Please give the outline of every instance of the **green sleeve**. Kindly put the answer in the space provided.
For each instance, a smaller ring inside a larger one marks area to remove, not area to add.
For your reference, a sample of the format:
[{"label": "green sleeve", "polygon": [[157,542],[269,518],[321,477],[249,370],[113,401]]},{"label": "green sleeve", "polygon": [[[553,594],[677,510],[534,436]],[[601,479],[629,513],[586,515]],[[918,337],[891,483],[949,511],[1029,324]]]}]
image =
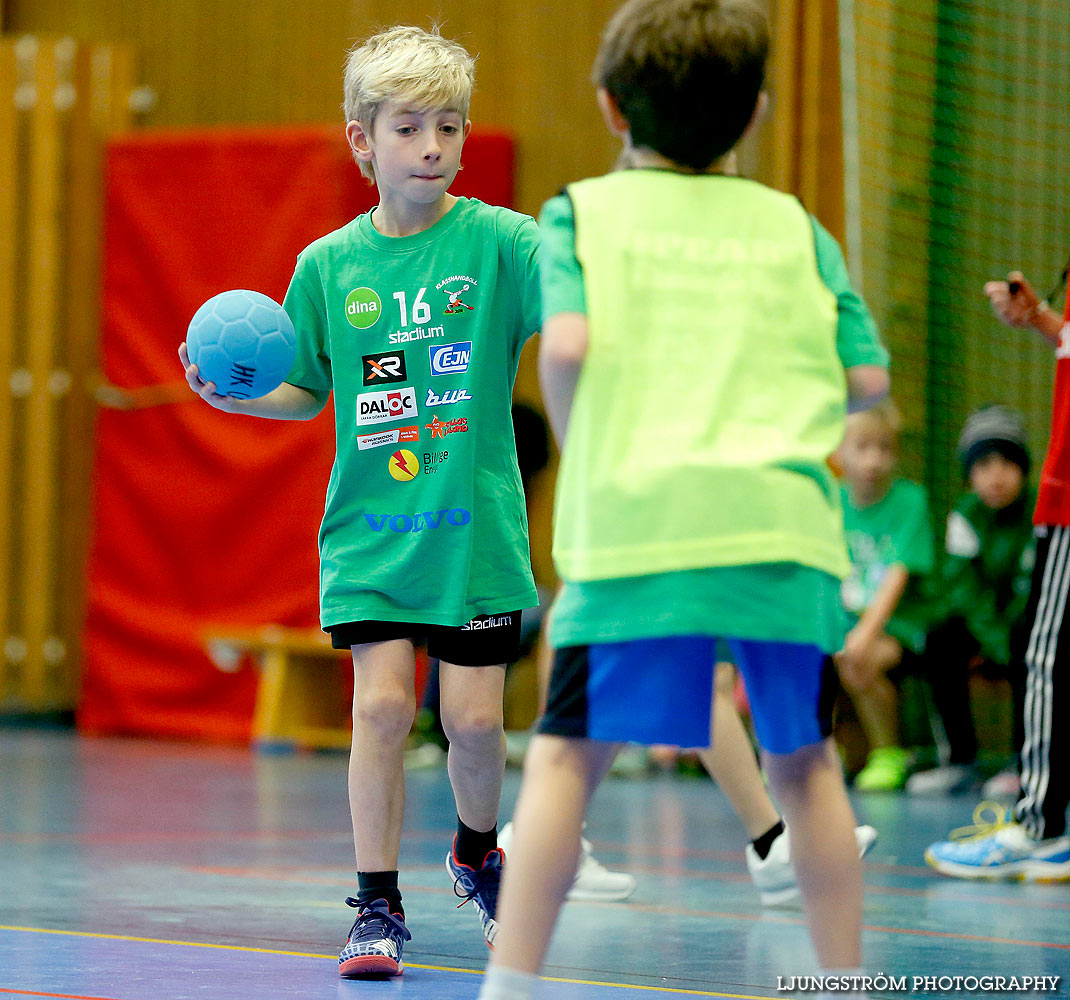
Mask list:
[{"label": "green sleeve", "polygon": [[539,221],[541,240],[540,262],[543,320],[562,312],[587,313],[582,269],[575,250],[575,220],[572,204],[567,194],[563,193],[545,202]]},{"label": "green sleeve", "polygon": [[925,492],[920,486],[914,483],[903,481],[901,509],[895,539],[898,559],[911,575],[925,576],[932,572],[934,564],[934,555],[929,512]]},{"label": "green sleeve", "polygon": [[511,264],[517,288],[517,293],[523,319],[522,328],[517,331],[520,338],[518,347],[522,347],[529,337],[540,329],[542,317],[539,265],[540,241],[539,229],[533,217],[525,217],[512,233]]},{"label": "green sleeve", "polygon": [[842,252],[837,242],[819,222],[811,216],[819,274],[826,285],[837,298],[838,312],[837,347],[840,360],[845,369],[860,365],[876,365],[888,367],[889,355],[881,342],[879,332],[866,304],[852,287]]},{"label": "green sleeve", "polygon": [[294,364],[286,379],[288,383],[308,390],[320,398],[333,388],[333,380],[331,362],[327,345],[327,323],[323,287],[316,262],[309,257],[301,254],[283,303],[284,308],[294,325],[296,336],[296,354]]}]

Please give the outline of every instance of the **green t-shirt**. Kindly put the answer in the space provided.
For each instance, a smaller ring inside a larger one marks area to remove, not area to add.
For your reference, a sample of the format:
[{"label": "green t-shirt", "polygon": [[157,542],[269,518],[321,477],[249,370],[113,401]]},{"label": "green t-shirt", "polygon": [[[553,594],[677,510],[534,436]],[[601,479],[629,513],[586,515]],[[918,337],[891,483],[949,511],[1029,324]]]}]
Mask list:
[{"label": "green t-shirt", "polygon": [[301,253],[284,304],[297,330],[297,357],[287,381],[318,395],[334,391],[336,451],[319,538],[321,562],[321,620],[324,627],[349,621],[386,620],[458,626],[477,616],[532,606],[538,602],[530,568],[525,501],[517,464],[510,411],[513,384],[523,344],[540,325],[536,224],[532,218],[461,197],[444,217],[420,234],[392,239],[377,232],[369,212],[313,243]]},{"label": "green t-shirt", "polygon": [[[838,598],[839,580],[827,573],[799,564],[768,564],[706,568],[602,581],[566,582],[555,605],[552,620],[552,641],[556,646],[694,633],[716,634],[815,644],[832,653],[842,645],[844,624]],[[863,364],[888,365],[888,356],[864,301],[852,290],[839,244],[812,218],[819,276],[836,298],[838,311],[836,349],[844,369]],[[540,219],[543,319],[564,312],[587,313],[583,271],[576,254],[576,234],[573,207],[567,195],[560,195],[545,203]]]},{"label": "green t-shirt", "polygon": [[961,617],[980,646],[982,654],[994,663],[1009,664],[1011,631],[1026,610],[1035,555],[1032,515],[1036,499],[1034,491],[1027,487],[1013,503],[998,511],[988,507],[972,492],[961,497],[947,518],[944,555],[937,572],[931,577],[930,610],[933,625],[952,617]]},{"label": "green t-shirt", "polygon": [[847,487],[842,487],[845,532],[851,561],[851,575],[843,582],[841,593],[850,628],[873,600],[889,569],[895,565],[902,565],[910,575],[907,589],[886,627],[888,633],[916,652],[924,645],[925,611],[922,589],[924,578],[933,571],[934,557],[929,514],[925,490],[919,485],[904,478],[893,482],[887,494],[878,502],[861,508],[855,504]]}]

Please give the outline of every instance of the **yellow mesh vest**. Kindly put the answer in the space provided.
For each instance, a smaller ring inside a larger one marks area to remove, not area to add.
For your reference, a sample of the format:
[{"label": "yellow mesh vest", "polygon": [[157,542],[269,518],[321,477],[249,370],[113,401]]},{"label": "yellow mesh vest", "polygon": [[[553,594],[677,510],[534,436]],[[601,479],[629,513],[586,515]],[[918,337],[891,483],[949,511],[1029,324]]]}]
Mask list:
[{"label": "yellow mesh vest", "polygon": [[575,397],[558,479],[553,550],[558,573],[566,580],[598,580],[704,567],[790,561],[844,577],[848,568],[838,496],[826,460],[842,439],[846,400],[845,376],[836,351],[836,301],[819,276],[811,221],[796,199],[743,179],[637,169],[572,184],[567,190],[575,210],[577,255],[583,269],[591,341]]}]

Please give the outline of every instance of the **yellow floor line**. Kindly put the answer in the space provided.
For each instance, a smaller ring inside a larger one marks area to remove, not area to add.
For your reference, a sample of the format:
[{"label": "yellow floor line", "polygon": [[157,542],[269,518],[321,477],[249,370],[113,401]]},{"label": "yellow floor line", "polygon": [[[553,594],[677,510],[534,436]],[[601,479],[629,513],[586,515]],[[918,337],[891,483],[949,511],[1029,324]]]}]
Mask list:
[{"label": "yellow floor line", "polygon": [[[48,934],[123,941],[195,947],[264,954],[337,960],[337,956],[319,954],[209,943],[148,938],[136,936],[6,925],[0,925],[0,931],[7,931]],[[768,1000],[767,997],[654,986],[552,977],[543,977],[548,981],[568,984],[662,992],[683,995],[723,998],[727,1000]],[[406,962],[407,967],[422,970],[481,975],[482,971],[468,969],[428,965]]]}]

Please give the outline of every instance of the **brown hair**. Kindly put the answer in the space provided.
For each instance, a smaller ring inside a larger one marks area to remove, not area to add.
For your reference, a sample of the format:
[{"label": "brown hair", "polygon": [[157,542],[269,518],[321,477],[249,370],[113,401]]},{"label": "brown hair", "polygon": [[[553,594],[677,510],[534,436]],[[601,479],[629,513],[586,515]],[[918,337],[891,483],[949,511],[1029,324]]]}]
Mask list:
[{"label": "brown hair", "polygon": [[769,43],[769,24],[763,8],[754,0],[628,0],[612,17],[604,32],[593,70],[594,83],[611,94],[628,124],[633,145],[650,148],[683,166],[702,171],[736,144],[752,118],[763,83]]}]

